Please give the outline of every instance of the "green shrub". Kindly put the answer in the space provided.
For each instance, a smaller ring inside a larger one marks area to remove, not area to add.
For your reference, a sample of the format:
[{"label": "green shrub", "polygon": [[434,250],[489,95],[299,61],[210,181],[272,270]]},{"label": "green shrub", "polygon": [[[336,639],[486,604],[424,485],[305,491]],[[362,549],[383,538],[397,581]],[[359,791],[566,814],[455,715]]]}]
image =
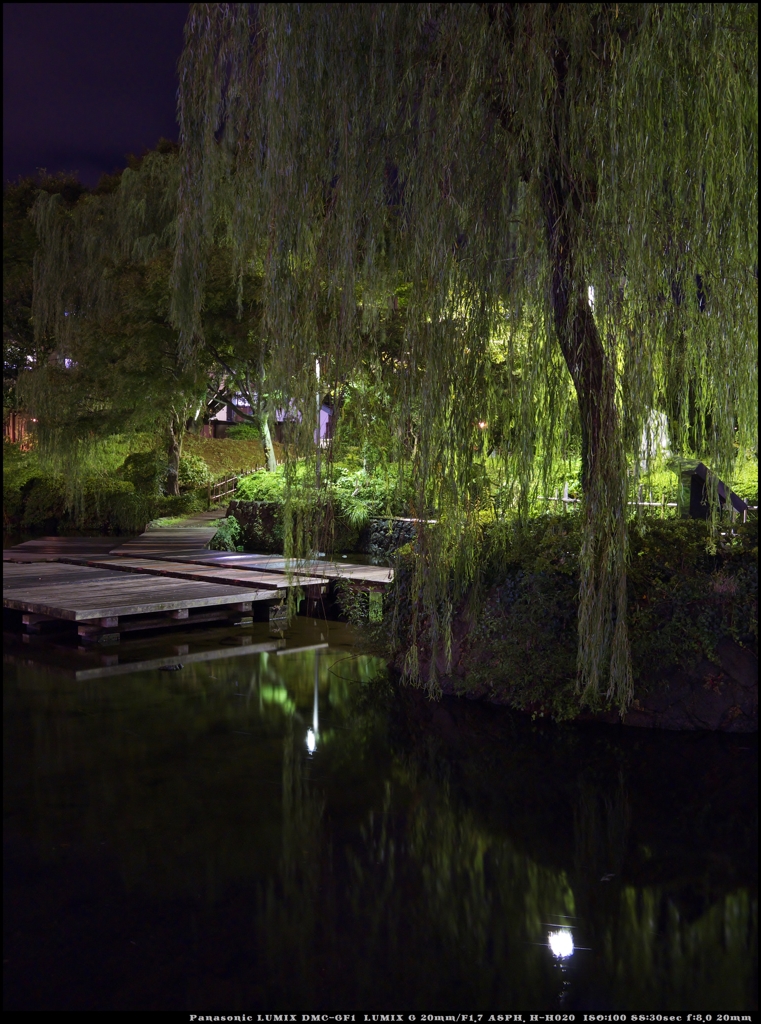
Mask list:
[{"label": "green shrub", "polygon": [[260,471],[249,475],[240,480],[234,495],[236,500],[246,501],[282,502],[285,498],[286,485],[284,467],[280,466],[273,472]]},{"label": "green shrub", "polygon": [[166,454],[156,450],[151,450],[143,452],[134,452],[128,456],[117,472],[119,478],[131,483],[136,491],[142,494],[159,496],[161,489],[161,485],[166,476],[167,468]]},{"label": "green shrub", "polygon": [[204,494],[190,491],[178,496],[163,496],[154,505],[154,514],[149,518],[154,518],[190,515],[206,510],[206,498]]},{"label": "green shrub", "polygon": [[31,478],[40,474],[38,457],[36,449],[26,450],[22,449],[20,444],[10,442],[4,439],[3,444],[3,473],[4,489],[20,488]]},{"label": "green shrub", "polygon": [[20,487],[6,485],[4,480],[3,495],[3,526],[4,530],[11,530],[20,525],[21,518],[23,513],[23,499]]},{"label": "green shrub", "polygon": [[228,428],[226,432],[226,437],[235,440],[259,440],[261,436],[260,429],[254,424],[237,424]]},{"label": "green shrub", "polygon": [[333,485],[329,489],[336,511],[336,519],[343,519],[353,527],[362,527],[372,518],[408,514],[411,496],[411,487],[400,488],[397,474],[393,472],[387,476],[367,473],[364,469],[351,470],[339,465]]},{"label": "green shrub", "polygon": [[10,442],[4,439],[3,448],[3,521],[5,530],[20,528],[25,499],[21,489],[31,479],[40,475],[38,459],[36,450],[23,450],[19,444]]},{"label": "green shrub", "polygon": [[[361,528],[372,518],[408,514],[412,494],[410,485],[399,489],[397,476],[394,471],[387,476],[367,473],[362,469],[350,469],[342,464],[334,467],[334,478],[327,483],[320,500],[327,500],[337,523],[342,520],[348,527]],[[247,501],[284,502],[286,493],[286,485],[284,467],[280,467],[274,472],[258,472],[241,480],[235,493],[235,499]],[[308,475],[309,469],[304,466],[297,469],[297,482]]]},{"label": "green shrub", "polygon": [[197,455],[189,454],[181,456],[179,467],[179,484],[182,489],[191,489],[205,486],[211,479],[211,474],[207,465],[203,458]]},{"label": "green shrub", "polygon": [[83,493],[69,510],[59,525],[59,531],[69,529],[115,533],[137,533],[142,531],[153,512],[156,503],[159,499],[155,496],[137,491],[130,481],[105,477],[101,479],[91,479],[86,483]]},{"label": "green shrub", "polygon": [[284,508],[282,503],[252,501],[237,505],[232,514],[240,526],[241,534],[235,541],[242,544],[245,550],[273,552],[282,553],[284,548]]},{"label": "green shrub", "polygon": [[213,550],[226,551],[242,551],[243,547],[239,545],[242,538],[241,527],[235,518],[230,517],[218,520],[218,526],[217,531],[212,539],[209,543],[209,547]]},{"label": "green shrub", "polygon": [[22,508],[21,527],[34,529],[44,527],[53,528],[64,514],[66,506],[66,495],[65,482],[62,477],[49,477],[37,476],[27,481],[20,490]]}]

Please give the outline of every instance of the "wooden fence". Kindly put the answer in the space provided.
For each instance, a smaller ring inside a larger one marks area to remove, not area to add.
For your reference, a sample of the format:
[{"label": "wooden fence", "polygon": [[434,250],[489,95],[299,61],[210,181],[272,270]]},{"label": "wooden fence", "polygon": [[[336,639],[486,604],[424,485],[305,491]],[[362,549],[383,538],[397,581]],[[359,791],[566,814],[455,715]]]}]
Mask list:
[{"label": "wooden fence", "polygon": [[218,504],[231,498],[237,488],[238,484],[241,479],[258,471],[252,468],[247,470],[243,469],[234,475],[229,475],[222,479],[207,485],[207,506],[210,508],[212,504]]},{"label": "wooden fence", "polygon": [[[652,493],[649,493],[650,500],[643,500],[643,495],[642,488],[639,488],[638,501],[630,501],[626,504],[635,506],[660,508],[664,517],[666,516],[666,509],[678,508],[678,502],[667,502],[665,492],[663,492],[660,501],[652,501]],[[538,500],[549,501],[557,501],[561,502],[566,506],[570,504],[578,503],[581,499],[569,497],[568,486],[566,483],[562,497],[557,493],[553,496],[538,496]],[[743,512],[742,521],[747,522],[747,512],[758,512],[758,506],[748,506],[747,511]],[[732,517],[734,520],[734,513]]]}]

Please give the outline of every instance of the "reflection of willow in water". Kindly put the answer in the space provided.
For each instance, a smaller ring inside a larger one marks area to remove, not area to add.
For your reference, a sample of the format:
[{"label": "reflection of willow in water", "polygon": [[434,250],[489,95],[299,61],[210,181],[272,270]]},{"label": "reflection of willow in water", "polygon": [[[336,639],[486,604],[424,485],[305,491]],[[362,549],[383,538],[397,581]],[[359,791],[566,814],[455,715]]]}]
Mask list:
[{"label": "reflection of willow in water", "polygon": [[699,1009],[711,1004],[743,1009],[754,1001],[756,903],[745,890],[706,893],[696,911],[686,913],[684,885],[701,888],[701,875],[675,882],[632,884],[626,873],[636,822],[624,775],[603,780],[580,773],[571,797],[572,832],[566,835],[538,805],[536,814],[547,823],[546,847],[555,851],[553,864],[534,857],[514,830],[509,806],[504,806],[502,829],[483,819],[452,784],[446,766],[405,754],[394,756],[379,800],[349,834],[331,820],[331,806],[318,795],[322,783],[308,779],[312,762],[300,734],[287,737],[283,765],[283,853],[276,879],[264,887],[257,930],[268,999],[286,993],[325,1006],[337,997],[360,1003],[375,997],[379,1002],[410,993],[434,1006],[460,999],[486,1006],[507,999],[546,1009]]},{"label": "reflection of willow in water", "polygon": [[698,1009],[712,1006],[747,1008],[753,996],[757,947],[757,901],[744,889],[717,896],[699,892],[701,879],[686,878],[681,885],[622,885],[632,817],[625,781],[620,775],[616,786],[608,793],[582,779],[574,812],[575,835],[573,885],[579,919],[584,921],[584,941],[592,950],[591,964],[581,960],[581,979],[592,972],[595,962],[603,961],[604,971],[595,970],[598,977],[586,979],[597,992],[607,986],[610,1005],[629,1008]]},{"label": "reflection of willow in water", "polygon": [[[62,871],[61,906],[68,907],[67,856],[61,851],[73,838],[83,845],[88,870],[103,857],[104,870],[118,869],[131,903],[140,899],[172,920],[185,906],[189,918],[176,918],[183,939],[166,954],[171,963],[197,917],[199,935],[212,935],[192,972],[200,994],[218,983],[206,960],[235,977],[241,995],[261,1007],[288,997],[290,1005],[505,1005],[502,1001],[544,1008],[744,1010],[755,1002],[756,903],[744,887],[749,859],[728,829],[744,802],[703,813],[706,792],[720,793],[726,806],[747,763],[736,756],[709,764],[717,782],[695,781],[695,764],[707,762],[679,746],[686,785],[663,799],[662,763],[671,765],[671,786],[680,785],[677,761],[658,761],[657,777],[649,788],[643,784],[653,740],[637,740],[641,753],[617,740],[613,745],[620,771],[611,772],[589,733],[527,730],[450,705],[451,714],[424,701],[422,712],[391,713],[402,702],[377,682],[344,695],[373,665],[328,654],[265,656],[80,685],[28,675],[19,686],[10,674],[6,686],[9,828],[29,842],[22,856]],[[312,757],[304,740],[309,722],[320,738]]]},{"label": "reflection of willow in water", "polygon": [[[539,866],[504,837],[495,836],[478,826],[472,814],[451,800],[448,785],[443,781],[438,790],[419,800],[410,822],[409,848],[419,865],[424,889],[419,902],[429,920],[429,933],[436,938],[437,959],[462,975],[461,984],[467,979],[469,995],[486,1005],[502,998],[510,998],[536,1007],[543,994],[547,1005],[554,1005],[552,995],[558,984],[547,948],[548,925],[574,916],[574,899],[565,872]],[[426,786],[419,780],[415,789],[425,792]]]},{"label": "reflection of willow in water", "polygon": [[[438,791],[396,765],[396,778],[386,782],[382,808],[370,811],[358,830],[341,849],[327,835],[323,804],[310,781],[298,740],[287,737],[283,765],[283,854],[277,878],[264,886],[258,930],[268,997],[281,994],[326,1001],[339,995],[348,1000],[397,999],[403,993],[424,1000],[476,999],[482,1002],[509,997],[536,1003],[538,994],[550,992],[548,1005],[553,1005],[557,982],[548,950],[546,921],[573,912],[573,897],[563,874],[540,868],[504,840],[493,840],[450,804],[445,790]],[[405,815],[395,808],[394,794],[413,795]]]}]

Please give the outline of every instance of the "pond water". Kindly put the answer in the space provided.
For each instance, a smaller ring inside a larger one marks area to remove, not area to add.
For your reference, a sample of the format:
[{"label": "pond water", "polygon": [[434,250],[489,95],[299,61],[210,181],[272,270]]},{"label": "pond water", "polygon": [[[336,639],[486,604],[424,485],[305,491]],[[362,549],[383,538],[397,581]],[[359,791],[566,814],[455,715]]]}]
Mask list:
[{"label": "pond water", "polygon": [[[26,1010],[187,1010],[196,1013],[444,1013],[747,1011],[757,1005],[757,737],[658,734],[599,726],[553,726],[499,709],[453,700],[432,703],[413,690],[393,688],[379,659],[364,654],[347,626],[298,618],[285,635],[286,648],[239,652],[268,640],[267,625],[129,642],[113,654],[83,656],[48,643],[8,643],[5,658],[5,1007]],[[124,669],[125,657],[143,665],[174,650],[180,667]],[[182,663],[198,647],[210,660]]]}]

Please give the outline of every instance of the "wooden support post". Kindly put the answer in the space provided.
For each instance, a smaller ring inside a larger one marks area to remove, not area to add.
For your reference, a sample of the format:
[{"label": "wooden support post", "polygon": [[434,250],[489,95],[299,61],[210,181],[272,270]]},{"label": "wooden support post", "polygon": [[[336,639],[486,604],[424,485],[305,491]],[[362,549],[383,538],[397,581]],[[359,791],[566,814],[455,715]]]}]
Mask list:
[{"label": "wooden support post", "polygon": [[252,621],[252,602],[248,601],[226,606],[225,610],[228,614],[230,623],[236,625],[249,625]]},{"label": "wooden support post", "polygon": [[118,643],[120,640],[120,633],[102,626],[85,623],[78,623],[77,628],[79,637],[83,642],[92,643]]},{"label": "wooden support post", "polygon": [[45,614],[29,613],[22,614],[22,623],[26,633],[31,633],[38,634],[44,631],[59,629],[65,627],[65,620],[56,619]]},{"label": "wooden support post", "polygon": [[274,605],[270,602],[265,600],[266,601],[258,601],[252,604],[252,617],[254,622],[270,622],[271,609]]}]

